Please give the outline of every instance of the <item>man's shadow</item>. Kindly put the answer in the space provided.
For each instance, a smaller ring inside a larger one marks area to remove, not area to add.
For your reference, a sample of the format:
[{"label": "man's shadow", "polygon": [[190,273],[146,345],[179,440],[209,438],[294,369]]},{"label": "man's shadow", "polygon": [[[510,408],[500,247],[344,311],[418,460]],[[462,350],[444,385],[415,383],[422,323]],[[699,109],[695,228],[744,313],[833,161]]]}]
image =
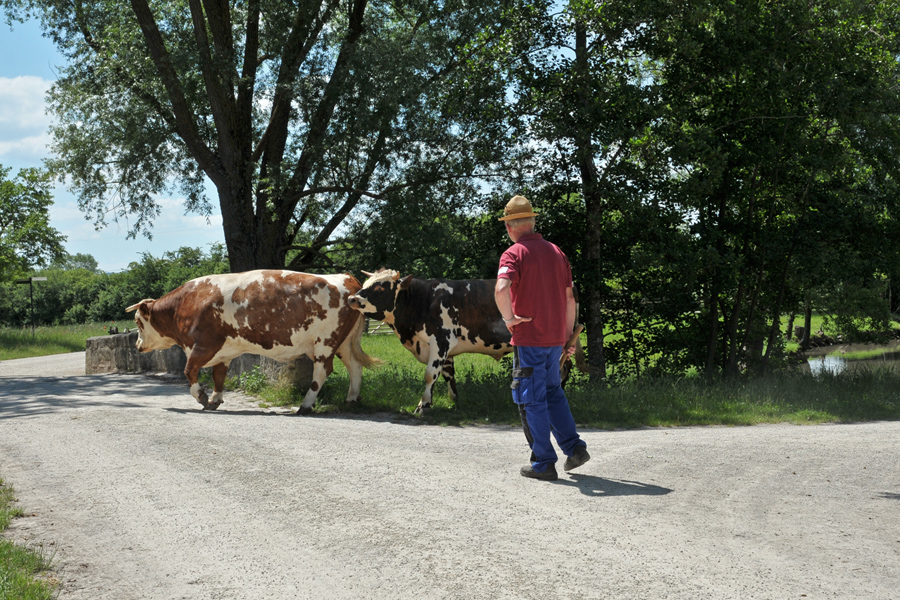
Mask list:
[{"label": "man's shadow", "polygon": [[650,496],[665,495],[674,491],[668,488],[634,481],[616,480],[581,474],[570,474],[571,479],[560,479],[557,483],[576,487],[586,496],[604,497],[646,495]]}]

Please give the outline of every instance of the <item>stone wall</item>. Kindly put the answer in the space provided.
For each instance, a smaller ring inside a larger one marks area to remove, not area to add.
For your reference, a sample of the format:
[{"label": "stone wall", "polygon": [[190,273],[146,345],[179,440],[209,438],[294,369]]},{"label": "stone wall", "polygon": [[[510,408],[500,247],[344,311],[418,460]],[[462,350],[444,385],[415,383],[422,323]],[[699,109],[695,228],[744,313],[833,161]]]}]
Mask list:
[{"label": "stone wall", "polygon": [[175,346],[168,349],[139,354],[135,346],[138,336],[138,330],[130,332],[89,338],[86,343],[85,374],[153,372],[158,373],[183,373],[186,365],[186,358],[182,348]]},{"label": "stone wall", "polygon": [[[86,345],[85,374],[117,373],[163,373],[183,375],[187,360],[183,350],[178,345],[165,350],[159,350],[143,353],[138,352],[135,345],[138,337],[138,331],[89,338]],[[283,363],[264,356],[246,354],[232,360],[228,372],[228,377],[236,377],[245,372],[252,371],[256,365],[272,384],[283,383],[305,388],[310,387],[312,376],[312,361],[305,356],[287,363]]]}]

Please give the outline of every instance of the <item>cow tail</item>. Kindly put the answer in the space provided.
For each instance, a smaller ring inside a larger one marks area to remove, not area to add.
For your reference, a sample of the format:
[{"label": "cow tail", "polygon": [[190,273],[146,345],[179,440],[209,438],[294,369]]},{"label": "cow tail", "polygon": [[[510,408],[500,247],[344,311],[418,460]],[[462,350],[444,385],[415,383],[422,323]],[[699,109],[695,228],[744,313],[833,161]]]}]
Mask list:
[{"label": "cow tail", "polygon": [[370,356],[364,352],[361,344],[361,340],[365,330],[366,324],[366,319],[361,313],[357,313],[358,317],[356,324],[350,334],[349,339],[349,351],[351,352],[353,359],[363,365],[363,367],[371,369],[376,366],[383,364],[382,360]]}]

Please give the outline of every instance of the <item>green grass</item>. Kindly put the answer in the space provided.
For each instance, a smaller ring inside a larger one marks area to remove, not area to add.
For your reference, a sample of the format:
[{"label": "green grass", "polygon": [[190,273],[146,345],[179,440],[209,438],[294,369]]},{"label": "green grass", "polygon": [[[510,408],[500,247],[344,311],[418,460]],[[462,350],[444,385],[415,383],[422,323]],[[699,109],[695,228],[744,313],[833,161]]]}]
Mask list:
[{"label": "green grass", "polygon": [[[838,374],[827,373],[814,376],[807,372],[788,370],[762,376],[710,380],[700,377],[640,380],[615,387],[590,385],[583,375],[576,373],[566,390],[576,421],[583,426],[601,428],[629,428],[645,426],[740,425],[783,422],[800,424],[900,419],[900,374],[893,370],[861,367]],[[366,352],[385,361],[383,366],[363,372],[361,405],[348,407],[343,403],[350,383],[343,365],[335,360],[335,372],[326,380],[315,411],[366,414],[382,412],[404,415],[428,423],[447,425],[500,424],[519,424],[519,417],[510,394],[509,357],[500,362],[481,355],[462,355],[455,359],[459,397],[457,406],[450,401],[445,383],[441,381],[435,386],[434,407],[424,417],[412,416],[424,388],[424,367],[391,336],[367,336],[362,340]],[[285,387],[264,387],[255,392],[264,404],[282,406],[299,406],[306,391]]]},{"label": "green grass", "polygon": [[33,337],[31,327],[21,328],[0,327],[0,360],[4,360],[85,351],[86,341],[89,337],[107,335],[109,326],[118,326],[120,331],[134,327],[134,321],[123,321],[116,323],[110,323],[64,326],[36,326]]},{"label": "green grass", "polygon": [[[0,536],[0,600],[48,600],[53,597],[57,582],[51,578],[43,577],[51,565],[51,558],[46,555],[42,548],[29,549],[18,546]],[[0,531],[5,530],[12,519],[23,515],[22,510],[14,506],[14,491],[0,479]]]},{"label": "green grass", "polygon": [[898,349],[889,350],[883,347],[870,350],[864,350],[840,352],[841,351],[829,353],[833,355],[839,356],[845,360],[849,361],[868,360],[879,358],[886,354],[896,352]]},{"label": "green grass", "polygon": [[[646,378],[614,387],[592,385],[578,372],[566,388],[574,416],[581,426],[608,428],[649,426],[742,425],[779,422],[812,423],[900,419],[900,370],[864,365],[837,374],[827,373],[814,376],[794,369],[761,376],[710,380],[700,377],[657,379]],[[448,425],[497,424],[519,424],[519,416],[510,394],[510,356],[499,362],[483,355],[463,355],[455,358],[459,396],[457,405],[449,400],[446,382],[436,383],[432,410],[423,417],[412,415],[424,388],[424,367],[405,350],[394,335],[372,335],[362,338],[365,352],[384,361],[382,366],[364,372],[359,406],[346,406],[344,402],[349,384],[346,371],[339,359],[319,395],[316,411],[361,414],[389,413],[428,423]],[[33,342],[30,330],[0,329],[0,360],[84,350],[86,338],[107,333],[102,325],[38,328]],[[257,396],[263,405],[298,407],[307,390],[264,385],[262,377],[251,373],[244,376],[244,389]],[[120,331],[133,323],[120,322]],[[229,387],[236,387],[237,381],[229,380]]]},{"label": "green grass", "polygon": [[837,374],[825,373],[814,376],[800,371],[783,371],[759,377],[712,381],[700,378],[661,380],[643,380],[612,389],[599,389],[588,386],[575,387],[568,393],[576,421],[597,427],[678,426],[701,425],[747,425],[782,422],[800,424],[834,422],[847,422],[900,419],[900,376],[895,371],[860,368]]}]

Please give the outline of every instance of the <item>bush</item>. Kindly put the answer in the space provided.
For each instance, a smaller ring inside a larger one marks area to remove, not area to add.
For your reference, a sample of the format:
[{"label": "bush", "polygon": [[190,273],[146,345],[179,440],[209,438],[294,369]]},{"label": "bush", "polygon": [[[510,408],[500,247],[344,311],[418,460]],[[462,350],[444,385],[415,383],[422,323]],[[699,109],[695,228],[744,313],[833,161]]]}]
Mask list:
[{"label": "bush", "polygon": [[67,308],[59,321],[59,324],[66,325],[72,325],[83,324],[86,322],[88,315],[88,311],[82,304],[77,304],[68,308]]}]

